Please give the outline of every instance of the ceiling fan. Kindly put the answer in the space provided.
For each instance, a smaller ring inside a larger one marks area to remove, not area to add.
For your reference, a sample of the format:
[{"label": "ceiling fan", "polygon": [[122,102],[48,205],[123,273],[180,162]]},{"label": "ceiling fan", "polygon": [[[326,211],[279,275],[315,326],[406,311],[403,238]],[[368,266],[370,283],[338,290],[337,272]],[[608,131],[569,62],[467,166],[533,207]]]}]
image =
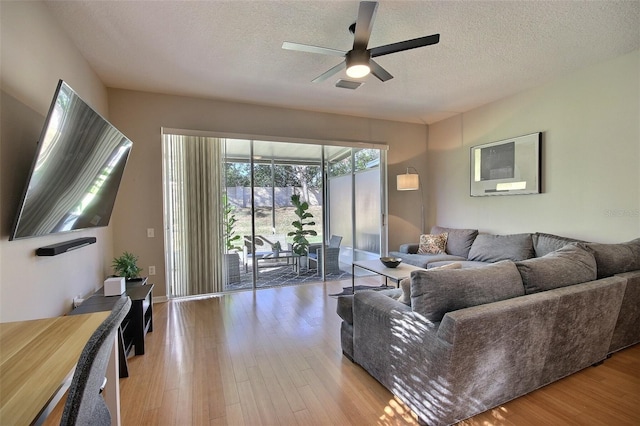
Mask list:
[{"label": "ceiling fan", "polygon": [[334,49],[284,41],[282,48],[284,49],[342,57],[346,59],[313,80],[314,83],[322,82],[345,68],[348,76],[352,78],[362,78],[371,73],[383,82],[394,77],[375,61],[372,58],[439,43],[440,34],[436,34],[381,46],[370,49],[367,48],[378,4],[377,2],[361,1],[356,22],[349,27],[349,31],[354,34],[353,49],[347,52]]}]

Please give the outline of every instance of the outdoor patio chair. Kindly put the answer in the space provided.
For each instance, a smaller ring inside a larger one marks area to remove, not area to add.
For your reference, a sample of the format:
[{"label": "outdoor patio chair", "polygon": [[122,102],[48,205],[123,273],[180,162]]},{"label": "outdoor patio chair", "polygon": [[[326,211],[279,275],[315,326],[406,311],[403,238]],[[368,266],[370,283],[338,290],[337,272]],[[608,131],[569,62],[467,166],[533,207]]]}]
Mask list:
[{"label": "outdoor patio chair", "polygon": [[243,236],[243,260],[245,271],[245,273],[248,272],[248,262],[250,258],[252,261],[255,257],[259,258],[271,252],[264,250],[269,250],[269,246],[265,247],[265,243],[260,238],[256,236],[255,241],[255,247],[252,243],[251,236]]},{"label": "outdoor patio chair", "polygon": [[[328,246],[326,245],[324,250],[326,257],[324,264],[325,270],[325,274],[337,274],[341,273],[339,266],[339,260],[340,246],[342,238],[341,236],[331,235]],[[315,263],[315,268],[320,274],[320,265],[322,265],[322,244],[311,244],[309,247],[308,261],[309,259],[309,268],[313,269],[310,264]]]},{"label": "outdoor patio chair", "polygon": [[285,235],[279,234],[267,235],[269,236],[257,235],[255,237],[255,241],[256,249],[252,249],[251,236],[244,236],[243,259],[245,270],[245,272],[248,272],[248,261],[251,260],[253,264],[257,265],[258,260],[268,258],[278,258],[274,255],[274,251],[273,247],[276,242],[279,242],[281,247],[279,251],[283,252],[288,250],[291,251],[290,245],[287,244]]}]

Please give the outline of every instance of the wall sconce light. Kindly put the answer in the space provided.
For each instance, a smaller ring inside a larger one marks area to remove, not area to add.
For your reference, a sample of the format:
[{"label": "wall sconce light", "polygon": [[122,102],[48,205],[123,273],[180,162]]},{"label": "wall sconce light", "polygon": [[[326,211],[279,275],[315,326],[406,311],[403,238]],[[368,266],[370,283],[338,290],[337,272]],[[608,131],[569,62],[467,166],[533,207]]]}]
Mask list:
[{"label": "wall sconce light", "polygon": [[[416,169],[412,167],[407,167],[405,174],[397,175],[397,191],[405,191],[420,190],[421,198],[421,233],[424,234],[424,203],[423,186],[419,175]],[[416,173],[409,173],[411,168]]]}]

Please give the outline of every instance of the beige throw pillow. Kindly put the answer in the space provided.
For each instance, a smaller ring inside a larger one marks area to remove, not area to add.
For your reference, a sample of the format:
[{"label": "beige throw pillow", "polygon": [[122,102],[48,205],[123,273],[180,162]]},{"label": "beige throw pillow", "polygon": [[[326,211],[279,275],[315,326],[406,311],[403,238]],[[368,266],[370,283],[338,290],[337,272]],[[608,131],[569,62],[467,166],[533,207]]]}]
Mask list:
[{"label": "beige throw pillow", "polygon": [[[400,302],[410,306],[411,304],[411,278],[405,278],[400,281],[399,286],[403,291],[397,300]],[[427,271],[447,269],[461,269],[462,267],[461,263],[452,263],[433,268],[427,269]]]},{"label": "beige throw pillow", "polygon": [[424,234],[420,236],[418,254],[441,254],[445,253],[448,233],[442,233],[440,234]]}]

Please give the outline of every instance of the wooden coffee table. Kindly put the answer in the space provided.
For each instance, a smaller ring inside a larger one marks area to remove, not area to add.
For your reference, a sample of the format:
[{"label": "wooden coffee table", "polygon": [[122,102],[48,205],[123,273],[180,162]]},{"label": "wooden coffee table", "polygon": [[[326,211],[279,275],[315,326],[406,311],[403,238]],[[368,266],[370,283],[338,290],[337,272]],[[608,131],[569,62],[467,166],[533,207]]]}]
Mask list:
[{"label": "wooden coffee table", "polygon": [[354,272],[356,267],[370,271],[385,277],[385,286],[387,285],[388,279],[395,281],[397,286],[399,286],[399,281],[410,276],[411,272],[417,270],[424,270],[426,269],[402,263],[395,268],[389,268],[383,265],[379,259],[355,261],[352,264],[352,292],[355,293],[355,276]]}]

